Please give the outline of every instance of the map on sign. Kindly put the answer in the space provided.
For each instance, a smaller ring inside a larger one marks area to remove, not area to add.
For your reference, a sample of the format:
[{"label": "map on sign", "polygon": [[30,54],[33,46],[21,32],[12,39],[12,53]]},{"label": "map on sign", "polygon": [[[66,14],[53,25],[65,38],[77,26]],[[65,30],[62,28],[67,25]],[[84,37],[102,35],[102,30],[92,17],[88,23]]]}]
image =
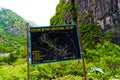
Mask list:
[{"label": "map on sign", "polygon": [[81,59],[81,54],[79,41],[77,29],[77,25],[64,25],[60,26],[55,26],[39,27],[30,27],[30,50],[31,50],[30,54],[31,62],[32,64],[36,64],[52,62],[61,61],[77,59]]}]

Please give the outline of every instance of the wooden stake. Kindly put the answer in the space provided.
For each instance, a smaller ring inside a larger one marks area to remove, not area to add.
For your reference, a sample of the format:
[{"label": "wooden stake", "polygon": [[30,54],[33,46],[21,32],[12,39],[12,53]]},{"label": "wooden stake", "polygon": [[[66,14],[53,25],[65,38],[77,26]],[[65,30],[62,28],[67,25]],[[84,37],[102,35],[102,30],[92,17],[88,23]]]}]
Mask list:
[{"label": "wooden stake", "polygon": [[[84,53],[82,52],[82,61],[84,72],[84,80],[88,80],[86,78],[86,70],[84,58]],[[78,20],[78,28],[79,34],[80,32],[80,20]],[[81,34],[78,35],[80,35],[80,39],[81,49],[82,51],[82,39]],[[78,61],[78,65],[80,62],[81,61]]]},{"label": "wooden stake", "polygon": [[30,74],[29,61],[29,47],[28,43],[29,45],[28,41],[29,43],[28,38],[28,29],[29,23],[26,23],[26,34],[27,44],[26,45],[27,51],[26,56],[27,54],[26,58],[27,62],[27,80],[30,80]]}]

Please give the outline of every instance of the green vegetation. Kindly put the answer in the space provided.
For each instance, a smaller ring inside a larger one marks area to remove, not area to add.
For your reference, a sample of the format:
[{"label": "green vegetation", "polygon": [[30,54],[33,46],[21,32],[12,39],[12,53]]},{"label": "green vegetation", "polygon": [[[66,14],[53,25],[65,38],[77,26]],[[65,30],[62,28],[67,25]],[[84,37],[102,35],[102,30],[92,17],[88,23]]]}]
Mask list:
[{"label": "green vegetation", "polygon": [[102,30],[101,32],[98,26],[93,22],[92,23],[86,24],[82,24],[81,27],[81,35],[83,42],[82,40],[83,44],[83,47],[82,45],[84,52],[86,48],[92,49],[95,48],[96,43],[100,42],[99,39],[99,37],[103,35],[103,34]]},{"label": "green vegetation", "polygon": [[102,46],[99,42],[96,46],[95,44],[95,49],[87,49],[87,52],[85,56],[86,58],[87,63],[91,63],[93,64],[94,62],[95,66],[95,67],[99,67],[103,69],[104,69],[105,73],[104,75],[93,75],[92,73],[92,76],[95,76],[97,78],[101,78],[103,80],[105,77],[105,80],[109,79],[110,78],[120,78],[119,74],[120,75],[119,71],[120,71],[119,67],[120,65],[119,61],[120,63],[120,57],[119,59],[120,55],[120,46],[116,45],[117,44],[112,44],[112,43],[108,41],[104,41],[104,43]]},{"label": "green vegetation", "polygon": [[[113,44],[108,41],[104,41],[104,44],[101,45],[99,42],[95,47],[95,49],[88,49],[86,50],[87,52],[85,56],[86,67],[87,71],[87,79],[90,80],[107,80],[120,78],[120,68],[119,70],[120,62],[120,53],[119,55],[120,50],[120,46]],[[75,80],[83,80],[84,77],[82,76],[84,75],[83,70],[82,62],[81,60],[79,65],[76,64],[79,62],[75,61],[70,61],[68,62],[59,62],[51,64],[45,64],[32,66],[31,64],[30,69],[30,80],[49,80],[53,79],[64,80],[70,79]],[[4,66],[0,67],[0,74],[3,74],[0,76],[0,80],[4,80],[2,79],[9,80],[13,80],[17,79],[26,80],[26,62],[23,58],[23,60],[18,60],[10,66]],[[91,72],[91,68],[101,68],[104,72],[104,74],[100,72]]]}]

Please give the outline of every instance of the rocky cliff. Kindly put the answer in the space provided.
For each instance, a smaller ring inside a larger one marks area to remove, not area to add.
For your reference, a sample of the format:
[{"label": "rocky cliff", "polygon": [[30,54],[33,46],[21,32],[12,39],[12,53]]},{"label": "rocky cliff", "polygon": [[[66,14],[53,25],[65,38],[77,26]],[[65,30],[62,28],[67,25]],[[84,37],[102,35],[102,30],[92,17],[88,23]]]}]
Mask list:
[{"label": "rocky cliff", "polygon": [[100,25],[102,29],[106,30],[112,28],[112,27],[116,27],[120,21],[120,0],[69,0],[71,1],[78,5],[78,12],[79,10],[78,18],[80,18],[84,16],[85,14],[89,14],[91,15],[93,20]]},{"label": "rocky cliff", "polygon": [[113,31],[115,32],[114,37],[114,39],[112,41],[118,44],[120,44],[120,0],[65,0],[73,3],[76,3],[74,4],[78,5],[78,13],[79,11],[78,16],[78,18],[82,18],[85,14],[89,14],[93,17],[89,20],[92,20],[100,26],[102,30],[104,30],[106,32]]},{"label": "rocky cliff", "polygon": [[[90,17],[84,20],[86,21],[83,22],[87,23],[91,23],[89,22],[94,21],[105,33],[106,34],[111,31],[114,32],[114,36],[112,40],[114,42],[118,44],[120,44],[120,0],[64,0],[60,0],[61,3],[63,1],[63,5],[60,7],[64,8],[64,4],[65,5],[69,3],[72,5],[73,5],[75,6],[71,9],[73,10],[71,10],[68,8],[70,10],[69,13],[65,10],[66,8],[63,10],[60,11],[63,13],[64,19],[64,23],[76,23],[78,18],[79,20],[80,18],[80,20],[86,16],[86,17]],[[77,15],[77,16],[74,15],[78,14]],[[56,15],[58,15],[57,13]]]}]

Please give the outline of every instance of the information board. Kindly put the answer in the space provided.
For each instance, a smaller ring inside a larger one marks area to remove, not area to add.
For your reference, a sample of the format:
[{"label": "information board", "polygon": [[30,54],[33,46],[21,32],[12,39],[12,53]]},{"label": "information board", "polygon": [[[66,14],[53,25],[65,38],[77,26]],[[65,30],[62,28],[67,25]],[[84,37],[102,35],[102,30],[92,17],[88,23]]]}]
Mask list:
[{"label": "information board", "polygon": [[80,42],[77,29],[77,25],[73,24],[69,25],[54,26],[38,27],[30,27],[30,52],[31,64],[36,64],[52,62],[60,61],[73,60],[77,59],[81,59],[81,57]]}]

